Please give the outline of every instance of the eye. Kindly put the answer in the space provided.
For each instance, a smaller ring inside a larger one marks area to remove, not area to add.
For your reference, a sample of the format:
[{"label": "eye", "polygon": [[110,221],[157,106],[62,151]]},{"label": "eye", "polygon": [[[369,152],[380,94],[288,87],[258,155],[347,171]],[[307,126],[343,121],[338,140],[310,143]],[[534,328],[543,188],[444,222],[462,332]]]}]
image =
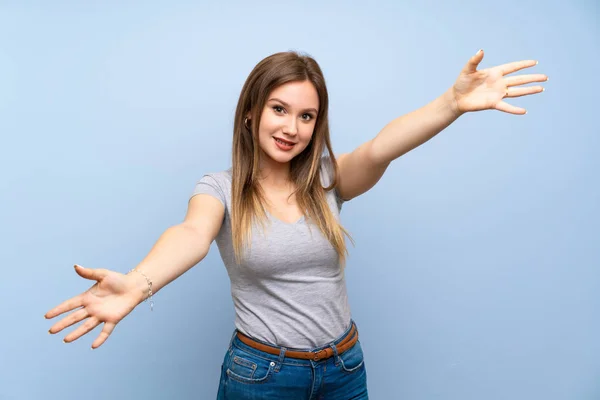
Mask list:
[{"label": "eye", "polygon": [[302,117],[305,121],[309,121],[313,119],[313,116],[310,114],[306,113],[302,115]]},{"label": "eye", "polygon": [[282,112],[283,112],[284,108],[278,105],[276,105],[272,107],[274,111],[279,112],[277,113]]}]

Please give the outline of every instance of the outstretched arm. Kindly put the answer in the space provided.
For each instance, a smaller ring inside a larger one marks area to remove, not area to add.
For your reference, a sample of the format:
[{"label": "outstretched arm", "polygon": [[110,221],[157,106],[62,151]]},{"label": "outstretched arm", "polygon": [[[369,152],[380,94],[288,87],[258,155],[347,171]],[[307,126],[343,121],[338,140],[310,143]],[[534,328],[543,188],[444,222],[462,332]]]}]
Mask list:
[{"label": "outstretched arm", "polygon": [[[83,278],[97,282],[84,292],[63,302],[46,313],[45,318],[50,319],[68,312],[73,311],[54,324],[49,330],[49,334],[55,334],[74,324],[85,321],[65,337],[64,342],[69,343],[88,333],[103,323],[102,330],[92,344],[92,349],[101,346],[111,334],[118,323],[130,313],[135,307],[152,293],[156,292],[201,261],[207,254],[211,243],[219,231],[224,215],[224,207],[218,200],[206,194],[191,197],[184,222],[166,230],[144,259],[135,269],[138,273],[124,274],[106,269],[90,269],[75,265],[75,271]],[[151,289],[146,277],[153,283]]]},{"label": "outstretched arm", "polygon": [[543,92],[542,86],[514,87],[534,82],[542,82],[548,79],[546,75],[534,74],[508,77],[504,76],[522,69],[532,67],[538,63],[533,60],[514,62],[486,69],[476,70],[483,57],[483,51],[481,50],[470,59],[463,69],[454,85],[439,97],[423,107],[395,119],[385,126],[376,137],[363,144],[351,153],[342,154],[338,158],[339,167],[338,174],[338,192],[346,200],[359,196],[372,188],[379,180],[391,162],[424,143],[442,131],[464,113],[489,109],[494,109],[513,114],[521,115],[526,113],[525,109],[513,106],[502,100],[508,97],[517,97]]}]

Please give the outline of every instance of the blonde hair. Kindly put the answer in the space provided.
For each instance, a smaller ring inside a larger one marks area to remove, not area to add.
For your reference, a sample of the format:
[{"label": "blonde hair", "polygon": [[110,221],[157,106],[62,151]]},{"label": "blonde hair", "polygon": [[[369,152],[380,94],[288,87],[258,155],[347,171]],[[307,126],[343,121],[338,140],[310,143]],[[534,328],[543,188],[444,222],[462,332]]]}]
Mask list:
[{"label": "blonde hair", "polygon": [[[282,52],[271,55],[259,62],[251,72],[242,89],[235,113],[232,158],[232,208],[231,213],[232,239],[236,261],[240,263],[244,247],[250,244],[252,222],[259,222],[262,226],[267,218],[264,206],[266,200],[258,182],[260,152],[258,134],[261,114],[270,93],[278,87],[289,82],[308,81],[314,85],[319,98],[319,110],[312,138],[307,147],[290,161],[290,180],[297,186],[296,197],[298,205],[305,215],[316,224],[322,233],[329,241],[339,256],[341,264],[345,265],[347,251],[344,235],[351,237],[334,216],[327,202],[326,191],[332,190],[336,186],[337,163],[331,147],[328,120],[328,95],[324,77],[318,63],[309,56],[293,52]],[[322,167],[321,160],[325,148],[329,154],[333,179],[327,189],[322,186],[320,176]],[[246,126],[245,119],[249,113],[251,126]]]}]

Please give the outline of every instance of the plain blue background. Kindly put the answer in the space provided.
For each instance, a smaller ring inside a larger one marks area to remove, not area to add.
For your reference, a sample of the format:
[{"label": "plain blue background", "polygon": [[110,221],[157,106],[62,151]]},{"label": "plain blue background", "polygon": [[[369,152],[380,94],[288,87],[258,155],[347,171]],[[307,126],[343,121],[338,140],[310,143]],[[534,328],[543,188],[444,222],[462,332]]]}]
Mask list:
[{"label": "plain blue background", "polygon": [[486,52],[481,68],[523,59],[537,59],[541,63],[527,72],[547,73],[546,93],[508,100],[529,110],[525,117],[490,111],[466,115],[432,140],[394,162],[378,185],[371,192],[344,205],[343,222],[356,241],[346,269],[350,299],[366,354],[370,393],[372,399],[528,399],[600,399],[600,252],[598,248],[600,219],[598,98],[599,8],[596,0],[567,2],[523,1],[484,2],[465,0],[460,5],[440,1],[412,2],[214,2],[158,1],[134,2],[29,1],[0,2],[0,180],[1,262],[0,399],[214,399],[221,362],[233,328],[233,312],[227,276],[215,246],[205,260],[156,295],[154,313],[145,302],[121,323],[104,346],[92,352],[90,346],[99,329],[69,345],[45,333],[53,323],[42,318],[50,308],[90,287],[73,272],[73,263],[124,272],[136,265],[168,226],[181,222],[194,184],[204,174],[229,167],[233,114],[242,84],[255,64],[271,53],[293,49],[310,53],[322,66],[330,89],[332,139],[336,153],[349,151],[378,133],[390,120],[428,103],[451,86],[466,61],[481,47]]}]

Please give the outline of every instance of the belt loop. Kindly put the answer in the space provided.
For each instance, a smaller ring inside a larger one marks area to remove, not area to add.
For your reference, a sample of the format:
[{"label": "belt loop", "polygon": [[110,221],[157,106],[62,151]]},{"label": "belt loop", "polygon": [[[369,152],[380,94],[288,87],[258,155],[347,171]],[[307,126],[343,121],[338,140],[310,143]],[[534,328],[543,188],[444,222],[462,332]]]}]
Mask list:
[{"label": "belt loop", "polygon": [[279,372],[281,366],[285,358],[285,354],[287,350],[285,347],[281,347],[279,356],[277,364],[274,369],[275,372]]},{"label": "belt loop", "polygon": [[232,347],[234,339],[237,334],[237,329],[234,329],[234,330],[229,343],[228,350],[231,354],[232,350]]},{"label": "belt loop", "polygon": [[335,366],[338,366],[339,364],[339,357],[337,348],[334,342],[333,341],[330,345],[333,351],[333,355],[335,364]]}]

